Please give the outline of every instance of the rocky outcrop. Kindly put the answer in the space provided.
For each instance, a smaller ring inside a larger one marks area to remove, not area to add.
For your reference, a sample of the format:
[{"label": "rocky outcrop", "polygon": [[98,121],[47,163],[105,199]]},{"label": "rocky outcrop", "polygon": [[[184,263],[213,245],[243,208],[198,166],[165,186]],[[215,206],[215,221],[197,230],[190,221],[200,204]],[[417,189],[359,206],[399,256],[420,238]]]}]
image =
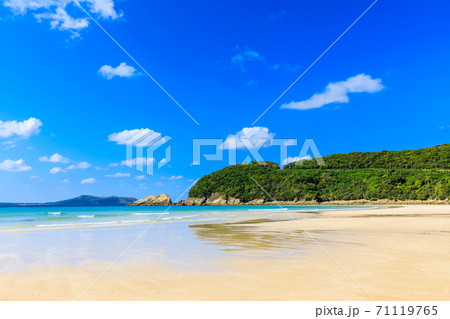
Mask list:
[{"label": "rocky outcrop", "polygon": [[226,199],[223,196],[218,193],[213,193],[206,201],[206,205],[226,205],[227,203]]},{"label": "rocky outcrop", "polygon": [[203,197],[199,198],[191,197],[187,197],[186,200],[182,200],[177,203],[177,205],[186,206],[199,206],[204,204],[206,200],[207,199]]},{"label": "rocky outcrop", "polygon": [[241,203],[240,199],[231,197],[228,197],[227,201],[227,205],[240,205]]},{"label": "rocky outcrop", "polygon": [[[439,200],[408,200],[404,201],[398,200],[381,199],[374,201],[361,199],[359,200],[350,200],[346,201],[342,200],[322,202],[318,202],[314,200],[307,201],[303,200],[289,201],[269,201],[267,202],[263,199],[257,199],[247,202],[243,202],[238,198],[228,197],[227,199],[218,193],[214,193],[208,198],[187,197],[186,200],[182,200],[174,205],[189,206],[214,205],[320,205],[324,206],[331,205],[372,205],[370,206],[384,205],[450,205],[449,199]],[[158,195],[152,195],[129,204],[129,206],[169,206],[173,204],[170,198],[167,194],[160,194]]]},{"label": "rocky outcrop", "polygon": [[260,205],[264,204],[264,199],[255,199],[246,203],[248,205]]},{"label": "rocky outcrop", "polygon": [[158,195],[152,195],[147,197],[143,199],[138,200],[133,203],[129,204],[131,206],[168,206],[172,204],[172,202],[170,198],[167,194],[160,194]]}]

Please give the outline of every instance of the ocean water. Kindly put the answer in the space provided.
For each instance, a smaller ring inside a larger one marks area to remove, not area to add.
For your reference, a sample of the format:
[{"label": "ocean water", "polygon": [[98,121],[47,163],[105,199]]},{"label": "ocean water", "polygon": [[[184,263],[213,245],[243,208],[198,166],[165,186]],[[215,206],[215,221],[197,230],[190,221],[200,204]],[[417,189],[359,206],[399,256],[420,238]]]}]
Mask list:
[{"label": "ocean water", "polygon": [[[0,230],[9,230],[29,228],[64,228],[114,226],[139,224],[162,223],[172,223],[176,222],[191,223],[207,223],[226,222],[262,218],[269,218],[276,214],[284,212],[279,206],[174,206],[170,208],[166,206],[145,207],[127,206],[120,207],[14,207],[0,208]],[[289,212],[313,212],[329,210],[350,209],[358,209],[358,207],[328,206],[284,206]]]},{"label": "ocean water", "polygon": [[[253,223],[276,216],[284,216],[282,210],[276,206],[211,206],[189,207],[184,206],[164,207],[130,207],[52,207],[0,208],[0,272],[31,271],[38,269],[61,266],[90,267],[97,265],[107,266],[125,251],[127,252],[118,263],[133,264],[155,264],[196,269],[207,269],[217,267],[217,260],[232,258],[238,255],[244,258],[259,258],[264,255],[273,254],[278,258],[290,258],[294,255],[304,255],[314,245],[309,238],[297,230],[289,234],[272,231],[259,231]],[[359,209],[359,207],[307,206],[289,206],[285,208],[297,218],[313,218],[320,217],[321,212],[326,210]],[[130,250],[130,244],[134,242],[139,239]],[[247,221],[236,225],[232,222]]]}]

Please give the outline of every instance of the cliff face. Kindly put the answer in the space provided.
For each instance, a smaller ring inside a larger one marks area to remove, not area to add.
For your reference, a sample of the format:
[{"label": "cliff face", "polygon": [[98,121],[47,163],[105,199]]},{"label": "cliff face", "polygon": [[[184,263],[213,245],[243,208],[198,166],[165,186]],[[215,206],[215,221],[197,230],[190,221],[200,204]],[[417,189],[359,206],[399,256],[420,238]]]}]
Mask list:
[{"label": "cliff face", "polygon": [[185,206],[197,206],[205,204],[206,198],[202,197],[203,198],[197,198],[189,197],[185,200],[182,200],[177,203],[178,205]]},{"label": "cliff face", "polygon": [[172,202],[170,198],[167,194],[160,194],[158,195],[152,195],[147,197],[143,199],[138,200],[133,203],[129,204],[131,206],[168,206],[172,205]]},{"label": "cliff face", "polygon": [[213,193],[209,198],[201,197],[202,198],[189,197],[185,200],[182,200],[176,204],[178,205],[185,206],[194,206],[207,205],[211,206],[220,205],[260,205],[264,203],[264,199],[257,199],[251,202],[246,203],[242,203],[240,199],[231,197],[229,197],[226,199],[218,193]]},{"label": "cliff face", "polygon": [[213,193],[206,201],[206,205],[223,205],[227,204],[226,198],[225,200],[219,193]]},{"label": "cliff face", "polygon": [[448,199],[442,200],[408,200],[404,201],[400,200],[395,200],[383,199],[374,201],[361,199],[362,200],[339,200],[323,202],[319,202],[314,200],[304,201],[305,200],[293,201],[266,201],[263,199],[255,199],[244,203],[240,201],[240,199],[229,197],[226,199],[221,195],[217,193],[213,193],[209,198],[201,198],[189,197],[176,203],[172,203],[170,198],[167,194],[152,195],[128,205],[132,206],[168,206],[172,205],[183,206],[198,206],[241,205],[272,205],[276,206],[281,205],[350,205],[419,205],[427,204],[434,205],[450,205],[450,201]]}]

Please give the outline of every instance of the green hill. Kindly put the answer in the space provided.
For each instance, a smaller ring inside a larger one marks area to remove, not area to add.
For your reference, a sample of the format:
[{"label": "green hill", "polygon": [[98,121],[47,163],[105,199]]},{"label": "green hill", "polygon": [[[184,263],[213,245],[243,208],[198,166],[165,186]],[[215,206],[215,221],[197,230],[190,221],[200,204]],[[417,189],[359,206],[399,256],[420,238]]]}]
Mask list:
[{"label": "green hill", "polygon": [[345,154],[336,154],[324,157],[323,158],[325,165],[319,166],[316,160],[312,160],[304,161],[302,165],[296,165],[296,163],[291,163],[285,166],[285,170],[294,168],[303,169],[319,168],[324,169],[343,169],[374,168],[397,169],[403,168],[406,169],[438,169],[450,169],[450,144],[441,145],[417,150],[393,151],[369,152],[360,153],[356,152]]},{"label": "green hill", "polygon": [[410,151],[386,151],[374,153],[360,153],[338,154],[323,157],[325,165],[319,166],[315,160],[304,161],[302,165],[290,164],[281,169],[277,164],[260,165],[256,163],[230,166],[202,177],[189,192],[189,197],[203,197],[207,198],[213,193],[218,193],[226,197],[239,198],[243,203],[260,198],[270,202],[269,196],[255,183],[254,178],[276,201],[295,201],[312,200],[321,201],[366,199],[367,200],[387,199],[396,200],[443,200],[450,197],[450,144],[423,149]]}]

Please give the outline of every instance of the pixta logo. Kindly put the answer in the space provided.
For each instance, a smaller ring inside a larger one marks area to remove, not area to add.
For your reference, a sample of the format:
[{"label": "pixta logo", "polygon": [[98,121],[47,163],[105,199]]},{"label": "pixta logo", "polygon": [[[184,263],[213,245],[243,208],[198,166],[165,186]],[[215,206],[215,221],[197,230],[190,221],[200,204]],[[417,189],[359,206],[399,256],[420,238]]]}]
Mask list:
[{"label": "pixta logo", "polygon": [[[225,159],[224,154],[224,150],[228,150],[228,165],[233,165],[237,164],[237,150],[243,150],[249,153],[243,162],[249,163],[253,160],[264,165],[266,162],[260,152],[263,147],[275,146],[279,147],[279,163],[283,166],[295,161],[295,165],[302,165],[305,160],[315,159],[318,165],[323,165],[325,164],[319,151],[313,139],[307,139],[305,140],[298,156],[288,157],[288,147],[297,145],[297,139],[267,139],[227,138],[226,140],[220,139],[193,139],[193,155],[192,166],[202,165],[201,164],[203,158],[209,161],[222,161]],[[214,153],[202,153],[202,147],[214,148]]]}]

